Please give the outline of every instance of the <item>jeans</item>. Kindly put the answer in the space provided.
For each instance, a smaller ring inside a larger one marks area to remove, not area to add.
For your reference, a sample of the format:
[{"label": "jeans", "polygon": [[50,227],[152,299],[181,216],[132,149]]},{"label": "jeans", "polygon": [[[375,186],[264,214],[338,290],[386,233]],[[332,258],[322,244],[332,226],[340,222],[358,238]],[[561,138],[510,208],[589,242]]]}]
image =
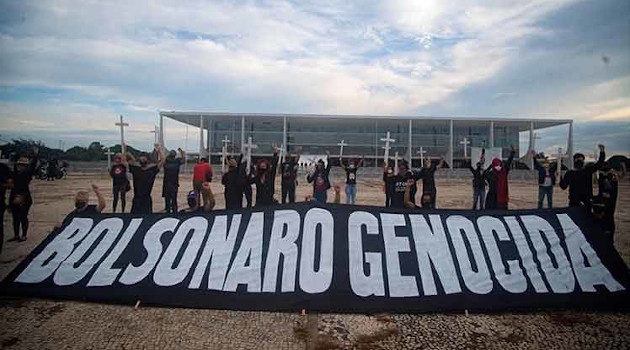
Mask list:
[{"label": "jeans", "polygon": [[486,187],[473,187],[473,205],[472,209],[475,210],[477,209],[477,204],[479,201],[479,209],[482,210],[484,209],[485,188]]},{"label": "jeans", "polygon": [[356,198],[357,189],[356,188],[356,184],[346,184],[345,190],[346,196],[346,203],[349,204],[355,204]]},{"label": "jeans", "polygon": [[539,186],[538,206],[538,210],[543,208],[543,202],[545,195],[547,198],[548,208],[552,208],[553,188],[553,186]]},{"label": "jeans", "polygon": [[327,191],[314,191],[313,196],[313,198],[317,201],[321,203],[326,203],[327,201]]}]

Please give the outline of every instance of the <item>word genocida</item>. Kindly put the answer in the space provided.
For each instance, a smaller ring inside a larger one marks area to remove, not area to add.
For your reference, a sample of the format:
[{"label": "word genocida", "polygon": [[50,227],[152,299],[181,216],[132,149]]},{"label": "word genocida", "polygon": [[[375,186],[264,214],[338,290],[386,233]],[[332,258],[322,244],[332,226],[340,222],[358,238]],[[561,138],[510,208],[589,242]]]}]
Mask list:
[{"label": "word genocida", "polygon": [[496,291],[564,294],[576,292],[617,291],[625,289],[603,264],[577,224],[565,213],[542,215],[512,215],[508,212],[471,218],[452,212],[430,214],[412,213],[386,213],[375,210],[332,210],[315,207],[291,209],[269,209],[245,213],[217,213],[213,215],[165,217],[161,216],[70,217],[59,230],[15,279],[17,283],[34,284],[47,281],[57,286],[82,285],[86,287],[148,285],[245,293],[320,293],[347,285],[355,296],[415,297],[461,293],[486,294]]}]

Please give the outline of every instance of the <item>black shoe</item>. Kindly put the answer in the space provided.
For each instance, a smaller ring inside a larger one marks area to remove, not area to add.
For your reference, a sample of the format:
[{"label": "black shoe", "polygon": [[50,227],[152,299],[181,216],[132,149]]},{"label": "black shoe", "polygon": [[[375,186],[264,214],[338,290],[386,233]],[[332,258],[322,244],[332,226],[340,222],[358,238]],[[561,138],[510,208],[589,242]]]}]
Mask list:
[{"label": "black shoe", "polygon": [[19,240],[19,242],[23,242],[27,240],[28,239],[24,236],[25,237],[20,237]]},{"label": "black shoe", "polygon": [[17,236],[14,237],[9,239],[8,238],[8,242],[12,242],[19,241],[20,238]]}]

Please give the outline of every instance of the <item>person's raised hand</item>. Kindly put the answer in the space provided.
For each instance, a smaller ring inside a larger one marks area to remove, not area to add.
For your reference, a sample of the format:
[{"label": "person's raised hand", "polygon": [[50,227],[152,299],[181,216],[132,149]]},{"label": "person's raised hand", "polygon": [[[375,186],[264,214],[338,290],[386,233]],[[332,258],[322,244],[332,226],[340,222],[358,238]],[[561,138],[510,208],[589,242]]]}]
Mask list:
[{"label": "person's raised hand", "polygon": [[599,147],[600,152],[604,152],[605,150],[605,146],[602,144],[598,144],[598,149]]},{"label": "person's raised hand", "polygon": [[91,187],[94,192],[98,192],[99,188],[96,186],[98,185],[92,184]]}]

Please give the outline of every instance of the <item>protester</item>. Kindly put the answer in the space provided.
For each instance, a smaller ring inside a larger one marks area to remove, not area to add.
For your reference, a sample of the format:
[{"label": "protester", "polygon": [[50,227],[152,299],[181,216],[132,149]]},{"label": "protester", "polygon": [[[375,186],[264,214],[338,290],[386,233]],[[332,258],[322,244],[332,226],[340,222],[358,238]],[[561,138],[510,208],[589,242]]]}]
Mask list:
[{"label": "protester", "polygon": [[247,163],[243,154],[241,154],[238,161],[238,169],[239,179],[241,186],[243,194],[246,200],[246,205],[248,209],[252,208],[253,204],[253,193],[251,184],[255,175],[255,170],[253,164],[247,170]]},{"label": "protester", "polygon": [[433,163],[430,158],[425,158],[424,163],[422,169],[418,172],[414,174],[414,180],[416,181],[420,178],[422,179],[423,185],[421,203],[423,208],[431,209],[435,209],[437,200],[436,198],[437,194],[437,188],[435,182],[435,173],[437,169],[443,167],[444,160],[441,158],[438,164]]},{"label": "protester", "polygon": [[394,169],[390,166],[386,164],[385,165],[385,169],[386,169],[383,173],[383,188],[385,195],[385,207],[390,207],[391,203],[391,196],[393,192],[393,182],[388,180],[390,179],[388,178],[395,176]]},{"label": "protester", "polygon": [[266,159],[260,159],[257,163],[255,176],[250,180],[250,184],[253,183],[256,187],[256,201],[255,206],[258,207],[270,205],[274,204],[275,178],[278,162],[278,150],[275,146],[272,160],[270,161]]},{"label": "protester", "polygon": [[185,163],[186,159],[185,153],[180,147],[178,150],[180,157],[176,159],[177,153],[173,150],[170,151],[164,162],[164,174],[162,195],[165,200],[165,209],[166,213],[178,213],[178,206],[177,199],[179,184],[179,174],[181,166]]},{"label": "protester", "polygon": [[237,162],[235,159],[230,159],[228,162],[228,170],[222,177],[222,183],[225,188],[224,192],[226,207],[226,209],[238,209],[242,208],[243,190],[243,183]]},{"label": "protester", "polygon": [[55,179],[56,174],[57,170],[57,159],[53,157],[50,157],[47,162],[46,175],[46,180],[49,181],[54,181]]},{"label": "protester", "polygon": [[569,207],[584,205],[589,213],[591,212],[592,186],[592,177],[594,173],[604,165],[605,159],[605,146],[600,144],[598,146],[600,153],[598,161],[594,164],[585,166],[584,163],[585,158],[583,154],[577,152],[573,157],[574,165],[574,169],[566,172],[560,179],[560,187],[564,190],[569,189]]},{"label": "protester", "polygon": [[307,175],[307,182],[313,184],[313,198],[317,201],[321,203],[327,203],[327,190],[331,187],[329,178],[329,174],[331,167],[331,163],[329,158],[330,154],[327,150],[327,160],[326,158],[327,166],[322,159],[319,159],[314,170]]},{"label": "protester", "polygon": [[89,191],[80,191],[76,194],[75,199],[75,209],[69,214],[97,214],[102,212],[106,205],[105,200],[101,194],[98,187],[92,183],[91,187],[97,197],[98,205],[89,205]]},{"label": "protester", "polygon": [[506,163],[503,163],[501,159],[495,158],[492,160],[491,167],[484,172],[484,177],[487,181],[488,185],[488,192],[486,197],[485,208],[488,209],[502,209],[507,210],[508,208],[509,197],[508,188],[508,176],[515,154],[515,150],[513,146],[511,146],[511,151]]},{"label": "protester", "polygon": [[355,204],[356,201],[357,185],[356,177],[358,169],[363,165],[364,161],[364,156],[357,164],[354,160],[350,160],[348,166],[345,165],[342,158],[339,159],[341,167],[345,171],[346,175],[346,185],[345,189],[346,197],[346,204]]},{"label": "protester", "polygon": [[282,204],[295,202],[295,198],[297,183],[298,160],[299,160],[301,153],[301,147],[297,151],[295,158],[290,156],[292,155],[288,154],[285,160],[281,165],[281,190],[282,194],[281,201]]},{"label": "protester", "polygon": [[593,210],[596,216],[601,221],[603,232],[612,245],[615,231],[615,223],[614,216],[616,209],[616,205],[618,194],[618,183],[619,177],[615,170],[611,167],[609,163],[605,163],[601,168],[598,178],[598,195],[593,200]]},{"label": "protester", "polygon": [[472,209],[477,211],[477,204],[479,204],[479,210],[484,210],[486,180],[485,181],[484,174],[483,163],[480,161],[478,161],[473,169],[472,164],[468,164],[469,169],[473,175],[473,179],[472,183],[473,187],[473,204]]},{"label": "protester", "polygon": [[124,213],[126,205],[126,194],[130,189],[130,185],[129,180],[127,176],[127,166],[123,163],[122,159],[122,155],[118,153],[114,158],[114,163],[111,168],[109,173],[112,180],[113,202],[113,212],[116,212],[119,199],[121,203],[121,212]]},{"label": "protester", "polygon": [[[36,147],[32,149],[32,157],[29,159],[26,155],[19,158],[14,166],[14,170],[11,176],[12,180],[12,186],[9,200],[13,221],[14,237],[8,241],[26,241],[29,223],[28,215],[33,202],[30,191],[30,184],[35,173],[38,160],[39,148]],[[20,235],[20,227],[22,231],[22,235]]]},{"label": "protester", "polygon": [[2,248],[4,240],[4,215],[6,208],[6,199],[5,195],[6,193],[6,189],[10,187],[12,183],[11,176],[11,172],[9,167],[5,163],[0,163],[0,253],[2,252]]},{"label": "protester", "polygon": [[548,159],[542,159],[542,165],[540,165],[537,159],[535,159],[536,152],[532,150],[531,154],[534,159],[534,167],[538,172],[538,183],[539,187],[538,198],[538,209],[543,209],[543,201],[546,196],[547,200],[548,208],[553,208],[553,189],[556,183],[556,179],[557,163],[551,165]]},{"label": "protester", "polygon": [[202,157],[197,164],[193,167],[193,189],[200,195],[202,183],[204,182],[212,182],[213,172],[212,166],[209,163],[207,157]]},{"label": "protester", "polygon": [[134,197],[133,197],[131,213],[134,214],[152,214],[152,199],[151,194],[156,177],[163,165],[165,160],[164,151],[159,145],[156,151],[160,153],[156,164],[149,165],[147,157],[143,156],[139,157],[138,160],[139,166],[135,164],[136,160],[132,154],[127,151],[127,157],[123,158],[123,162],[125,163],[129,162],[129,170],[133,177],[133,183]]},{"label": "protester", "polygon": [[[415,185],[416,177],[409,169],[408,163],[404,160],[398,163],[398,173],[394,175],[392,174],[388,174],[388,168],[387,163],[384,163],[383,168],[383,173],[386,174],[387,186],[391,188],[390,199],[390,207],[397,208],[405,208],[404,194],[407,187],[410,186],[409,190],[410,200],[415,206],[416,183]],[[407,183],[410,178],[414,182],[411,186]]]}]

